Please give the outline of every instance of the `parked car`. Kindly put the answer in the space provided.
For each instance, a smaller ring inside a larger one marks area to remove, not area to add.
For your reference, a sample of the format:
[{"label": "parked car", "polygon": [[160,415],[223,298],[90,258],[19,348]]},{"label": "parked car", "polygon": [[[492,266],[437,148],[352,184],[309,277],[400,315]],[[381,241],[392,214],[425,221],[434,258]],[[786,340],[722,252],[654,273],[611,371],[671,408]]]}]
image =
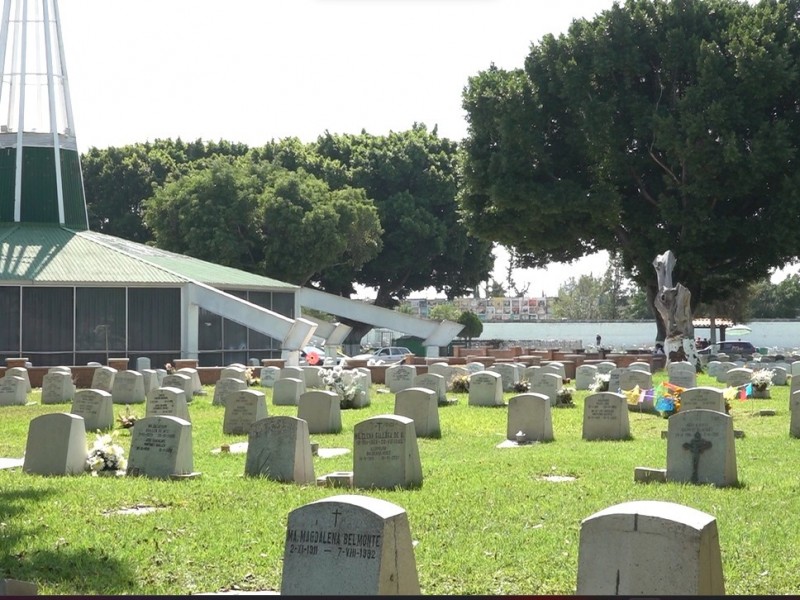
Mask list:
[{"label": "parked car", "polygon": [[754,347],[752,343],[745,341],[725,341],[710,345],[697,352],[701,355],[725,353],[726,354],[753,354],[757,352],[757,348]]},{"label": "parked car", "polygon": [[403,362],[407,356],[413,354],[407,347],[383,347],[371,352],[353,356],[352,359],[359,360],[366,360],[378,364],[395,364]]}]

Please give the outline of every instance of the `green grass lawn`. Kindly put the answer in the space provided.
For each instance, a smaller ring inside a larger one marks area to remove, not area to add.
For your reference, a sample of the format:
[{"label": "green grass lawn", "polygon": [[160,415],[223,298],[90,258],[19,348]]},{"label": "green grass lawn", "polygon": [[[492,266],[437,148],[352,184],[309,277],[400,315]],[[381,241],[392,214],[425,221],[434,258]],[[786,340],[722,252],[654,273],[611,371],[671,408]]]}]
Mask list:
[{"label": "green grass lawn", "polygon": [[[469,407],[466,394],[447,394],[459,403],[439,409],[443,438],[418,440],[425,484],[418,490],[348,490],[287,484],[243,476],[245,454],[212,454],[220,445],[246,441],[246,436],[222,435],[223,406],[212,406],[213,388],[190,404],[195,470],[203,473],[199,479],[179,481],[81,476],[47,477],[25,474],[19,469],[0,471],[0,576],[39,583],[39,594],[185,594],[230,589],[279,591],[287,515],[294,508],[327,496],[349,493],[378,497],[401,506],[408,512],[422,594],[573,594],[576,586],[580,522],[605,507],[632,500],[660,500],[683,504],[711,514],[717,518],[727,594],[797,594],[800,565],[800,528],[795,524],[800,513],[800,440],[789,438],[788,386],[771,388],[772,399],[732,401],[733,426],[746,434],[736,441],[739,487],[718,489],[707,485],[634,483],[634,467],[666,468],[666,420],[654,415],[630,412],[632,441],[588,442],[581,440],[582,408],[587,392],[575,393],[576,408],[553,409],[554,442],[507,449],[495,448],[505,437],[507,408]],[[37,389],[28,398],[38,404],[21,407],[0,407],[0,457],[22,457],[30,419],[44,413],[69,411],[70,404],[41,406]],[[368,417],[393,412],[394,395],[376,393],[381,386],[373,386],[371,407],[344,411],[342,433],[311,436],[322,448],[353,447],[353,425]],[[351,453],[327,459],[314,457],[315,475],[352,470]],[[296,408],[271,405],[271,390],[266,388],[269,415],[296,415]],[[160,509],[143,515],[112,514],[115,510],[144,505]],[[670,557],[651,556],[653,570],[669,569]],[[118,440],[128,451],[130,430],[119,430]],[[758,417],[753,413],[762,408],[775,409],[776,417]],[[723,387],[711,378],[700,374],[697,384]],[[547,475],[572,476],[570,481],[547,481]],[[132,407],[142,417],[144,404]]]}]

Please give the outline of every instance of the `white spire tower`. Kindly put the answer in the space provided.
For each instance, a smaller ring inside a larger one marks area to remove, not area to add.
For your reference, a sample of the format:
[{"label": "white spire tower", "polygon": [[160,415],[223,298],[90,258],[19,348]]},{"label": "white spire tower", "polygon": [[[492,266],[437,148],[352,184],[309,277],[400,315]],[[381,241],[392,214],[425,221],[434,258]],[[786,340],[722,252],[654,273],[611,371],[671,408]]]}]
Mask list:
[{"label": "white spire tower", "polygon": [[0,30],[0,204],[0,222],[53,223],[77,229],[88,229],[88,221],[64,56],[57,0],[3,0]]}]

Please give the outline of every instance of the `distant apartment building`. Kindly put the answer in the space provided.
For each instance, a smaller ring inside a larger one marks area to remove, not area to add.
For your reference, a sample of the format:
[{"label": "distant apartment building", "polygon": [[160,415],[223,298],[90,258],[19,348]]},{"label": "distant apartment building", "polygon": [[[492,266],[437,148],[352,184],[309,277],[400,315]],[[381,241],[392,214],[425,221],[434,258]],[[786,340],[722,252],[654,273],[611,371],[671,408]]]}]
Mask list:
[{"label": "distant apartment building", "polygon": [[411,314],[422,317],[428,317],[431,309],[440,304],[452,303],[460,309],[475,312],[483,322],[524,321],[535,321],[549,318],[549,308],[552,299],[544,297],[515,297],[471,298],[458,298],[451,301],[439,298],[433,299],[422,298],[418,299],[413,298],[408,300],[412,310]]}]

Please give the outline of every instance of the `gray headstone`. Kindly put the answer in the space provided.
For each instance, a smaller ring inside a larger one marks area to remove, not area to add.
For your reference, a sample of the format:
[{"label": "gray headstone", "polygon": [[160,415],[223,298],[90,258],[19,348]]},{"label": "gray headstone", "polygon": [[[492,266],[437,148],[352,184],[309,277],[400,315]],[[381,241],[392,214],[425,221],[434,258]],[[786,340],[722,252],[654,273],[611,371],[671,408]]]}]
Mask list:
[{"label": "gray headstone", "polygon": [[342,428],[340,400],[339,396],[334,392],[318,390],[311,390],[301,394],[298,403],[298,411],[297,416],[308,423],[309,434],[339,433]]},{"label": "gray headstone", "polygon": [[487,368],[488,371],[496,372],[500,374],[502,379],[502,387],[504,392],[512,391],[514,387],[519,381],[519,372],[513,364],[505,363],[499,363]]},{"label": "gray headstone", "polygon": [[447,383],[444,377],[441,375],[433,373],[427,373],[418,375],[413,379],[413,388],[425,388],[431,390],[436,394],[437,402],[441,404],[445,404],[447,400],[446,395]]},{"label": "gray headstone", "polygon": [[734,485],[738,482],[732,417],[717,411],[698,409],[679,412],[668,418],[667,451],[667,480],[688,483],[710,483],[720,487]]},{"label": "gray headstone", "polygon": [[150,392],[147,397],[145,417],[158,416],[174,416],[191,423],[185,393],[182,389],[170,387],[160,387]]},{"label": "gray headstone", "polygon": [[136,371],[127,370],[116,373],[113,383],[111,393],[114,404],[133,404],[144,403],[146,399],[146,395],[144,385],[143,375]]},{"label": "gray headstone", "polygon": [[154,416],[138,420],[133,428],[127,470],[127,475],[166,479],[174,475],[190,475],[193,471],[192,436],[191,423],[177,417],[167,416]]},{"label": "gray headstone", "polygon": [[229,435],[237,435],[248,434],[250,428],[256,421],[266,418],[268,414],[265,393],[255,390],[246,389],[236,392],[231,392],[225,395],[225,412],[223,422],[223,433]]},{"label": "gray headstone", "polygon": [[432,390],[425,387],[412,387],[398,392],[395,396],[394,414],[412,419],[414,423],[416,438],[441,438],[437,394]]},{"label": "gray headstone", "polygon": [[385,381],[391,393],[395,393],[409,387],[413,387],[413,381],[417,374],[415,366],[411,365],[398,364],[388,367],[385,372]]},{"label": "gray headstone", "polygon": [[[620,375],[620,390],[630,390],[638,386],[642,390],[653,389],[652,378],[651,372],[628,368],[623,371]],[[611,391],[611,387],[609,387],[609,391]]]},{"label": "gray headstone", "polygon": [[96,389],[112,393],[113,384],[117,370],[111,367],[106,366],[102,366],[95,369],[92,380],[91,389]]},{"label": "gray headstone", "polygon": [[181,374],[188,375],[191,380],[191,390],[187,392],[187,398],[191,397],[195,392],[199,392],[202,390],[202,386],[197,369],[187,367],[176,370],[176,374]]},{"label": "gray headstone", "polygon": [[144,369],[140,371],[142,375],[143,382],[146,398],[149,392],[160,387],[158,375],[156,370],[150,369]]},{"label": "gray headstone", "polygon": [[88,432],[101,431],[113,428],[114,422],[113,401],[110,393],[102,390],[85,389],[75,391],[70,413],[80,416],[84,419],[85,429]]},{"label": "gray headstone", "polygon": [[584,365],[577,366],[576,371],[576,377],[575,381],[576,385],[576,390],[588,390],[592,385],[598,372],[596,365]]},{"label": "gray headstone", "polygon": [[174,373],[163,376],[159,387],[169,387],[181,389],[186,395],[187,401],[188,403],[193,396],[194,385],[193,387],[191,376],[184,373]]},{"label": "gray headstone", "polygon": [[244,381],[247,379],[246,374],[247,369],[243,367],[239,366],[229,366],[221,370],[220,375],[218,381],[227,378],[236,379]]},{"label": "gray headstone", "polygon": [[327,596],[336,595],[420,595],[420,589],[407,513],[398,506],[381,499],[355,495],[343,495],[325,498],[303,506],[289,513],[282,571],[281,595]]},{"label": "gray headstone", "polygon": [[503,393],[502,378],[500,373],[489,371],[483,371],[471,374],[469,380],[470,384],[468,398],[468,404],[474,406],[504,406]]},{"label": "gray headstone", "polygon": [[325,387],[325,385],[322,379],[322,374],[323,368],[320,366],[309,365],[301,367],[304,374],[304,380],[306,384],[306,389],[314,388],[315,389],[321,389]]},{"label": "gray headstone", "polygon": [[551,404],[549,397],[545,395],[536,393],[525,393],[513,396],[509,399],[506,438],[514,441],[518,432],[523,432],[526,436],[526,440],[544,442],[554,440],[552,423]]},{"label": "gray headstone", "polygon": [[294,378],[283,378],[274,382],[273,386],[272,403],[277,406],[297,406],[299,402],[300,397],[304,392],[305,387],[302,379]]},{"label": "gray headstone", "polygon": [[668,364],[668,381],[674,385],[684,388],[692,388],[697,386],[697,379],[696,368],[690,363],[686,361],[679,361]]},{"label": "gray headstone", "polygon": [[225,377],[218,380],[214,387],[214,392],[212,405],[217,405],[224,406],[226,396],[231,393],[241,391],[247,389],[247,384],[245,380],[231,377]]},{"label": "gray headstone", "polygon": [[263,387],[267,387],[272,388],[274,384],[279,378],[280,372],[280,368],[273,366],[269,366],[267,367],[263,367],[260,372],[260,385]]},{"label": "gray headstone", "polygon": [[681,411],[699,409],[715,410],[719,412],[725,413],[725,400],[723,396],[723,390],[719,388],[701,386],[687,389],[682,392],[680,396],[681,402]]},{"label": "gray headstone", "polygon": [[708,375],[716,379],[721,369],[721,365],[722,363],[718,360],[712,360],[707,363],[706,367]]},{"label": "gray headstone", "polygon": [[21,377],[25,381],[26,385],[26,393],[30,393],[32,391],[32,387],[30,382],[29,373],[27,368],[21,367],[12,367],[5,370],[5,376],[12,376]]},{"label": "gray headstone", "polygon": [[11,579],[0,579],[0,596],[33,596],[38,595],[38,586],[34,583]]},{"label": "gray headstone", "polygon": [[616,364],[611,361],[604,361],[597,364],[598,372],[602,374],[608,374],[613,370],[617,368]]},{"label": "gray headstone", "polygon": [[599,392],[588,396],[585,400],[584,405],[582,438],[586,440],[625,440],[631,438],[627,403],[624,395],[611,392]]},{"label": "gray headstone", "polygon": [[302,381],[304,386],[303,391],[307,389],[305,378],[305,374],[302,368],[298,366],[287,366],[280,369],[279,375],[279,379],[283,379],[288,378],[298,379]]},{"label": "gray headstone", "polygon": [[357,488],[379,488],[386,489],[418,487],[422,485],[423,478],[414,423],[410,418],[394,415],[379,415],[357,423],[354,428],[353,473],[353,485]]},{"label": "gray headstone", "polygon": [[650,373],[652,372],[650,363],[639,361],[635,361],[628,365],[628,369],[634,369],[644,371]]},{"label": "gray headstone", "polygon": [[726,382],[730,387],[737,387],[749,384],[754,370],[747,368],[738,368],[733,368],[727,371]]},{"label": "gray headstone", "polygon": [[307,422],[293,416],[273,416],[258,420],[249,429],[245,476],[262,476],[272,480],[302,484],[311,484],[315,482],[312,453]]},{"label": "gray headstone", "polygon": [[779,366],[774,366],[770,368],[773,370],[772,385],[782,386],[787,385],[788,375],[788,371],[785,367]]},{"label": "gray headstone", "polygon": [[6,375],[0,379],[0,406],[13,406],[17,405],[24,406],[27,401],[26,383],[24,379],[20,377]]},{"label": "gray headstone", "polygon": [[[581,523],[576,595],[664,596],[676,595],[697,596],[720,596],[725,594],[724,582],[718,532],[715,517],[689,507],[663,501],[632,501],[613,506],[591,515]],[[645,557],[664,557],[670,556],[669,563],[655,563]]]},{"label": "gray headstone", "polygon": [[530,385],[529,392],[544,395],[548,397],[552,406],[555,406],[559,390],[563,389],[563,380],[561,376],[554,372],[548,372],[544,370],[536,374]]},{"label": "gray headstone", "polygon": [[85,424],[83,418],[77,415],[66,413],[52,413],[35,417],[30,421],[23,465],[23,472],[42,475],[76,475],[84,472],[88,454]]},{"label": "gray headstone", "polygon": [[438,362],[428,366],[428,373],[433,374],[440,375],[444,378],[446,389],[449,389],[451,381],[454,375],[454,369],[448,364],[444,362]]},{"label": "gray headstone", "polygon": [[556,361],[552,361],[542,366],[542,369],[559,375],[562,379],[566,377],[566,372],[564,364],[560,362]]},{"label": "gray headstone", "polygon": [[716,380],[720,383],[727,383],[727,375],[728,371],[737,367],[735,363],[728,361],[722,361],[717,368]]},{"label": "gray headstone", "polygon": [[625,368],[615,368],[608,371],[609,379],[608,391],[614,393],[619,392],[621,388],[621,380],[623,373],[628,370]]},{"label": "gray headstone", "polygon": [[136,360],[136,371],[141,372],[145,370],[151,370],[151,362],[150,358],[146,357],[138,357]]},{"label": "gray headstone", "polygon": [[484,363],[476,362],[472,362],[466,363],[465,367],[470,374],[476,373],[485,370],[485,367]]},{"label": "gray headstone", "polygon": [[[800,390],[792,392],[790,396],[789,406],[790,410],[790,437],[795,438],[800,438]],[[792,377],[793,381],[794,377]]]}]

